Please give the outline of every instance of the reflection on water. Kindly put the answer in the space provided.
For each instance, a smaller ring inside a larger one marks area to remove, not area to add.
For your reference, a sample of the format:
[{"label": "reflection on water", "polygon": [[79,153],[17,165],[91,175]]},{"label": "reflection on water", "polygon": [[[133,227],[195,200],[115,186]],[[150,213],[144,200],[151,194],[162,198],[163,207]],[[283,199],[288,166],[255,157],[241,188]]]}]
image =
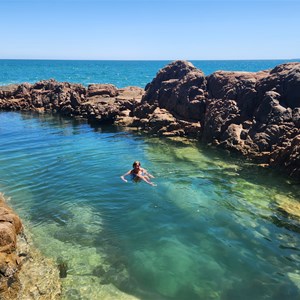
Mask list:
[{"label": "reflection on water", "polygon": [[[44,115],[34,116],[29,114],[1,113],[0,118],[0,191],[11,197],[11,204],[30,227],[34,235],[35,243],[44,254],[55,259],[59,268],[63,287],[63,299],[252,299],[298,299],[300,292],[300,220],[299,185],[274,173],[218,151],[186,141],[170,141],[123,132],[111,127],[93,128],[82,122]],[[145,184],[124,183],[119,176],[128,170],[134,160],[140,160],[143,166],[156,176],[157,188]]]}]

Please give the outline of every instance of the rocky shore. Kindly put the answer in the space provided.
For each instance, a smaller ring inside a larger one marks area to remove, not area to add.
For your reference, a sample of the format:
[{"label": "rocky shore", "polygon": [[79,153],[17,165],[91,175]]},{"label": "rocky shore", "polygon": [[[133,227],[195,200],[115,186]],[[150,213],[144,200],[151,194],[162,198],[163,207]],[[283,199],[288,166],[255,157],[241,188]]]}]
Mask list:
[{"label": "rocky shore", "polygon": [[[77,84],[48,80],[31,84],[25,83],[0,87],[0,110],[13,111],[25,111],[58,113],[66,116],[85,119],[92,124],[110,124],[138,129],[149,134],[167,137],[181,136],[196,139],[205,143],[240,153],[246,157],[253,159],[261,164],[281,169],[295,179],[300,179],[300,63],[291,63],[280,65],[271,70],[254,73],[244,72],[230,72],[218,71],[208,76],[187,61],[175,61],[159,71],[154,79],[145,88],[131,87],[119,89],[110,84],[94,84],[87,87]],[[21,221],[0,195],[0,299],[57,299],[60,294],[59,270],[53,263],[44,258],[32,248]]]},{"label": "rocky shore", "polygon": [[19,218],[15,213],[7,204],[3,196],[0,193],[0,299],[4,300],[21,299],[37,299],[50,300],[59,299],[61,287],[60,286],[59,271],[56,265],[50,260],[43,257],[32,245],[31,239],[25,231],[23,224]]},{"label": "rocky shore", "polygon": [[121,90],[110,84],[94,84],[87,87],[77,84],[57,82],[53,80],[42,81],[34,84],[25,83],[18,85],[5,86],[0,88],[0,109],[58,113],[67,116],[86,119],[89,123],[106,124],[112,124],[134,128],[159,136],[184,136],[196,139],[202,142],[238,152],[247,157],[252,159],[265,166],[275,167],[283,170],[296,179],[300,179],[300,63],[295,62],[279,65],[273,69],[255,73],[245,72],[232,72],[218,71],[208,76],[188,62],[184,61],[175,61],[159,71],[154,79],[143,89],[136,87],[128,87]]}]

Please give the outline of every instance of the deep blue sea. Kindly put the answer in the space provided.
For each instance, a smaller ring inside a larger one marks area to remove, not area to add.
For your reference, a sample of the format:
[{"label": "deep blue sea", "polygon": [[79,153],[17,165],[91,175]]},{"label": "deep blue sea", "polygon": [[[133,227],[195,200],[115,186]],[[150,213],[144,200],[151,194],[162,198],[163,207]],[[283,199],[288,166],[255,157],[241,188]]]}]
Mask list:
[{"label": "deep blue sea", "polygon": [[[83,299],[88,300],[111,299],[180,300],[228,300],[243,299],[298,300],[300,295],[300,185],[283,175],[260,167],[235,155],[203,146],[193,141],[161,139],[111,126],[92,127],[84,122],[64,118],[54,115],[11,112],[0,112],[0,190],[9,200],[9,204],[17,211],[27,228],[33,235],[34,243],[43,254],[53,259],[58,264],[62,262],[67,266],[67,276],[61,279],[63,288],[62,299]],[[131,85],[145,86],[167,62],[159,61],[34,61],[0,60],[0,84],[31,82],[51,78],[85,84],[94,83],[112,83],[119,87]],[[271,68],[284,61],[198,61],[193,63],[207,74],[219,69],[256,71]],[[140,160],[143,167],[155,176],[155,187],[142,183],[123,182],[119,177],[130,169],[134,160]]]},{"label": "deep blue sea", "polygon": [[[0,60],[0,86],[15,83],[21,83],[26,82],[33,83],[38,81],[52,78],[58,81],[65,81],[75,83],[80,83],[86,86],[95,83],[110,83],[115,85],[119,88],[127,86],[138,86],[144,88],[155,76],[157,72],[172,61],[101,61],[45,60]],[[199,61],[191,61],[195,66],[203,71],[206,76],[218,70],[233,71],[244,71],[255,72],[274,68],[276,65],[296,60],[223,60],[215,60],[209,61],[207,60]]]}]

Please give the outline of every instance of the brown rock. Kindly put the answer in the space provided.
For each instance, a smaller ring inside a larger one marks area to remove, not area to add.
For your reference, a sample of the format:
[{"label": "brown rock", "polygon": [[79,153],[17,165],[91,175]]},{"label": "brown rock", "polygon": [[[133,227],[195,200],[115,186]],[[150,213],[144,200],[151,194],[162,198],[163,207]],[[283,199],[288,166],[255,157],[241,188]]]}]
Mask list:
[{"label": "brown rock", "polygon": [[164,108],[174,114],[185,119],[200,119],[204,112],[204,109],[202,104],[205,98],[206,82],[203,72],[194,67],[192,64],[184,61],[175,61],[159,71],[157,75],[150,84],[146,86],[146,91],[144,96],[142,99],[142,103],[146,102],[150,104],[156,103],[160,108]]},{"label": "brown rock", "polygon": [[92,84],[88,86],[87,95],[89,97],[97,96],[116,97],[118,94],[118,90],[114,85],[108,84]]},{"label": "brown rock", "polygon": [[297,135],[293,138],[283,147],[279,147],[274,150],[270,155],[271,156],[271,160],[270,161],[272,166],[275,166],[285,170],[289,172],[289,174],[293,176],[295,178],[300,178],[300,131],[298,135]]},{"label": "brown rock", "polygon": [[280,97],[281,96],[277,93],[273,91],[265,92],[265,96],[254,114],[255,119],[260,122],[263,123],[267,124],[271,122],[273,118],[279,117],[285,113],[287,109],[280,105],[279,101]]},{"label": "brown rock", "polygon": [[223,134],[221,138],[221,141],[226,141],[227,144],[231,146],[234,145],[241,145],[243,144],[243,140],[241,140],[242,124],[239,125],[235,124],[231,123]]},{"label": "brown rock", "polygon": [[22,228],[22,224],[18,216],[15,214],[10,210],[4,207],[1,207],[0,205],[0,224],[3,222],[8,222],[12,224],[13,225],[16,232],[16,234],[19,234],[21,232]]},{"label": "brown rock", "polygon": [[266,76],[258,81],[257,87],[256,87],[259,97],[262,98],[267,91],[274,91],[280,94],[280,103],[284,106],[292,108],[300,107],[300,63],[294,62],[280,65],[271,70],[268,76]]},{"label": "brown rock", "polygon": [[15,228],[13,224],[9,222],[0,222],[0,252],[3,252],[10,253],[14,251],[16,246],[16,232]]},{"label": "brown rock", "polygon": [[206,110],[204,125],[203,135],[202,139],[209,143],[216,139],[220,141],[221,137],[227,129],[230,124],[240,124],[241,122],[240,111],[235,101],[231,100],[213,100],[208,103]]},{"label": "brown rock", "polygon": [[0,252],[0,273],[6,277],[10,277],[14,275],[19,269],[19,258],[15,253],[7,254],[9,253]]},{"label": "brown rock", "polygon": [[231,72],[219,71],[214,73],[207,77],[207,86],[210,98],[216,99],[231,100],[235,100],[238,106],[241,111],[241,115],[245,116],[247,118],[252,116],[254,110],[256,105],[257,96],[257,92],[255,88],[258,80],[265,77],[269,73],[265,72],[252,73],[250,72]]}]

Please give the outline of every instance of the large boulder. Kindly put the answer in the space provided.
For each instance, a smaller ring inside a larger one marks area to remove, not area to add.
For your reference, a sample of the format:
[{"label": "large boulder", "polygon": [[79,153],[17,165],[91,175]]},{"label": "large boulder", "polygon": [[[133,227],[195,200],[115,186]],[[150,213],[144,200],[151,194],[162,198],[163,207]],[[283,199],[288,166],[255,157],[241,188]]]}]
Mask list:
[{"label": "large boulder", "polygon": [[246,118],[251,118],[255,109],[257,97],[256,85],[258,80],[265,77],[269,73],[265,71],[256,73],[246,72],[235,72],[217,71],[207,77],[207,86],[209,94],[209,98],[214,99],[230,100],[234,100],[239,108],[240,114]]},{"label": "large boulder", "polygon": [[16,250],[17,235],[21,233],[22,228],[22,224],[19,218],[13,211],[6,203],[2,195],[0,193],[0,299],[17,299],[17,295],[20,288],[18,277],[18,273],[20,269],[21,265],[22,258],[18,254]]},{"label": "large boulder", "polygon": [[116,97],[118,94],[118,90],[114,85],[110,84],[92,84],[88,86],[87,95],[89,97],[97,96],[112,97]]},{"label": "large boulder", "polygon": [[279,100],[281,105],[292,108],[300,107],[300,63],[294,62],[280,65],[271,70],[268,75],[263,78],[259,80],[256,87],[259,98],[263,98],[267,91],[273,91],[277,92],[280,96]]},{"label": "large boulder", "polygon": [[221,137],[228,128],[230,124],[240,124],[240,111],[235,100],[223,100],[219,99],[217,100],[209,100],[206,109],[204,125],[202,139],[207,142],[211,142],[216,141],[220,142]]},{"label": "large boulder", "polygon": [[147,85],[145,89],[145,94],[142,99],[142,103],[155,104],[161,108],[165,108],[173,114],[186,120],[199,120],[204,116],[206,81],[203,72],[195,67],[191,63],[184,61],[175,61],[159,71],[157,75],[150,84]]}]

